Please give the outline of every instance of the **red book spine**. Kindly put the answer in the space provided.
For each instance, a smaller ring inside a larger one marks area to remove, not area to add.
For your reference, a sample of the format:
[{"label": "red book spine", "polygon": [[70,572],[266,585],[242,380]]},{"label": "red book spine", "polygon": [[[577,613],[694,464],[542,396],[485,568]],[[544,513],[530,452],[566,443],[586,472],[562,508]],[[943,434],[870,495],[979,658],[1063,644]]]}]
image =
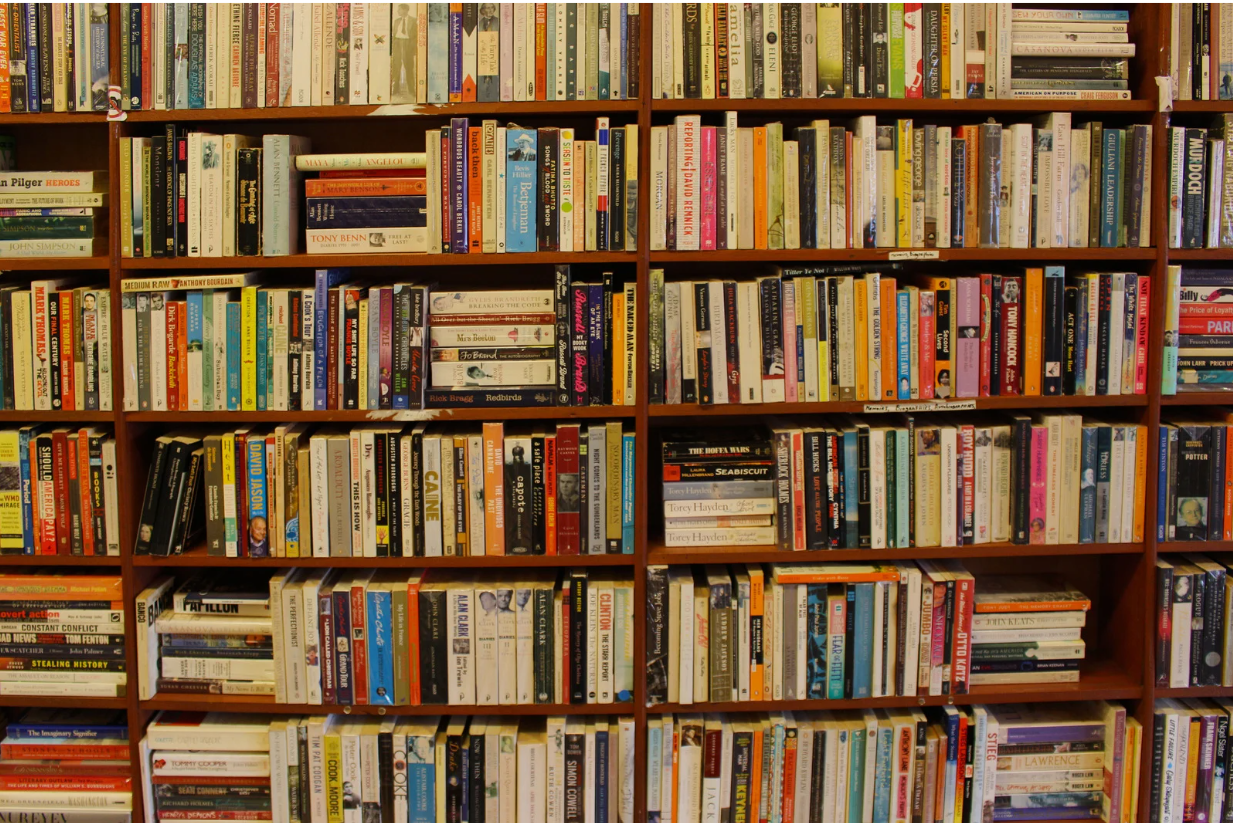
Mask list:
[{"label": "red book spine", "polygon": [[547,73],[547,4],[536,3],[535,10],[535,100],[542,101],[546,100]]},{"label": "red book spine", "polygon": [[980,354],[979,397],[991,397],[992,351],[992,291],[993,287],[991,274],[980,274]]},{"label": "red book spine", "polygon": [[130,777],[119,775],[109,777],[101,776],[75,776],[67,775],[0,775],[0,790],[17,791],[83,791],[96,792],[119,791],[127,792],[131,791],[132,782]]},{"label": "red book spine", "polygon": [[[798,759],[799,732],[795,728],[787,727],[785,736],[783,762],[783,791],[781,799],[781,811],[780,820],[784,823],[795,823],[795,775]],[[704,779],[708,778],[717,780],[721,778],[721,767],[722,731],[717,729],[704,734]]]},{"label": "red book spine", "polygon": [[570,626],[571,596],[572,588],[567,585],[562,602],[562,695],[568,700],[571,687],[570,672],[572,667],[569,663],[570,659]]},{"label": "red book spine", "polygon": [[969,730],[968,716],[960,711],[957,747],[956,790],[956,797],[962,797],[964,793],[964,784],[970,777],[967,773],[967,741]]},{"label": "red book spine", "polygon": [[63,555],[71,554],[70,523],[69,506],[60,504],[68,499],[68,487],[69,475],[67,430],[57,430],[52,434],[53,452],[53,472],[56,504],[55,511],[56,553]]},{"label": "red book spine", "polygon": [[270,107],[278,107],[280,103],[278,92],[280,84],[280,3],[267,3],[266,8],[266,75],[265,106]]},{"label": "red book spine", "polygon": [[969,690],[970,650],[970,636],[974,607],[974,588],[975,580],[970,576],[961,576],[956,580],[955,591],[955,611],[953,637],[952,694],[967,694]]},{"label": "red book spine", "polygon": [[[935,384],[934,380],[935,366],[935,292],[923,289],[919,294],[919,327],[918,354],[919,361],[918,376],[919,395],[921,400],[933,399],[935,395]],[[832,346],[839,345],[839,341],[832,341]]]},{"label": "red book spine", "polygon": [[60,343],[59,352],[60,360],[59,364],[61,389],[61,411],[76,411],[75,384],[74,375],[75,371],[74,318],[76,314],[73,299],[75,293],[71,290],[65,290],[59,293],[59,335]]},{"label": "red book spine", "polygon": [[545,555],[554,555],[558,554],[557,545],[557,490],[556,435],[547,435],[545,439],[545,527],[546,540],[545,545]]},{"label": "red book spine", "polygon": [[273,817],[271,811],[215,811],[193,810],[167,810],[159,812],[159,821],[175,821],[179,820],[192,821],[271,821]]},{"label": "red book spine", "polygon": [[797,430],[792,433],[791,440],[792,477],[793,546],[792,550],[804,550],[806,546],[805,490],[804,485],[804,459],[803,432]]},{"label": "red book spine", "polygon": [[[66,453],[65,470],[67,474],[66,487],[71,490],[73,481],[77,481],[80,488],[79,463],[79,438],[78,434],[66,435]],[[72,521],[71,508],[66,495],[63,505],[57,508],[69,510],[68,518],[70,531],[69,550],[73,553],[71,534],[74,525]],[[81,514],[79,510],[76,528],[81,529]]]},{"label": "red book spine", "polygon": [[199,785],[222,786],[258,787],[267,787],[271,784],[269,778],[259,777],[248,777],[227,775],[175,776],[152,776],[151,782],[156,785],[162,784],[169,785]]},{"label": "red book spine", "polygon": [[[396,661],[396,665],[406,665],[408,670],[409,700],[409,705],[421,705],[420,656],[419,636],[418,631],[408,631],[408,654],[405,662]],[[427,574],[417,582],[413,581],[408,583],[408,626],[419,626],[419,600],[420,588],[427,579]]]},{"label": "red book spine", "polygon": [[482,153],[482,127],[468,127],[467,164],[468,190],[468,243],[472,253],[481,253],[483,237],[482,232],[483,216],[482,212],[483,194]]},{"label": "red book spine", "polygon": [[1022,277],[1003,277],[1002,320],[1002,335],[1003,345],[1001,369],[1002,379],[999,394],[1003,396],[1015,396],[1020,394],[1021,320],[1021,305],[1020,301]]},{"label": "red book spine", "polygon": [[179,369],[178,360],[179,354],[178,339],[180,320],[178,301],[167,301],[165,310],[166,316],[166,332],[164,341],[166,360],[166,402],[168,411],[174,412],[179,410]]},{"label": "red book spine", "polygon": [[557,550],[560,555],[580,555],[581,528],[580,507],[579,425],[564,425],[557,428],[558,512],[558,529]]},{"label": "red book spine", "polygon": [[[1233,303],[1181,303],[1179,313],[1180,318],[1197,317],[1233,317]],[[1144,280],[1139,285],[1141,292]]]},{"label": "red book spine", "polygon": [[328,295],[328,319],[327,356],[326,392],[327,398],[326,407],[331,410],[339,409],[338,374],[338,338],[339,288],[330,288]]},{"label": "red book spine", "polygon": [[130,757],[129,744],[54,744],[26,743],[2,743],[0,747],[0,757],[6,760],[121,760]]},{"label": "red book spine", "polygon": [[358,705],[367,705],[369,701],[367,675],[365,589],[361,586],[353,586],[350,593],[351,601],[351,623],[353,646],[352,651],[353,655],[352,662],[354,703]]}]

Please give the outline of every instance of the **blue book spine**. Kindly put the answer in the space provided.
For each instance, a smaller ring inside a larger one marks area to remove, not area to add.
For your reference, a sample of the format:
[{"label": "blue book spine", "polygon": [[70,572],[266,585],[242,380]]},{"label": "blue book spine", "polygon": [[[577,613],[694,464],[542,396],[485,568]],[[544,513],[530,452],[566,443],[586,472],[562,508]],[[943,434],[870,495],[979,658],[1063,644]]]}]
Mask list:
[{"label": "blue book spine", "polygon": [[[647,730],[647,749],[646,753],[647,765],[647,772],[646,777],[648,786],[660,786],[662,782],[662,725],[655,723],[650,723]],[[661,809],[647,808],[647,823],[661,823]],[[660,799],[660,805],[671,803],[670,799],[665,800],[661,790],[657,795]]]},{"label": "blue book spine", "polygon": [[812,699],[825,699],[827,692],[827,656],[826,651],[829,639],[827,623],[827,611],[828,605],[827,586],[823,584],[810,584],[807,588],[807,625],[808,629],[807,682],[807,698]]},{"label": "blue book spine", "polygon": [[227,305],[226,317],[227,411],[238,411],[241,406],[241,339],[242,311],[240,302],[230,301]]},{"label": "blue book spine", "polygon": [[391,591],[387,589],[367,592],[369,619],[369,702],[373,706],[393,706],[393,636],[390,631],[391,621]]},{"label": "blue book spine", "polygon": [[635,445],[635,435],[631,433],[624,433],[622,439],[622,553],[631,555],[634,551],[635,540],[634,529],[635,487],[635,462],[636,458]]},{"label": "blue book spine", "polygon": [[408,823],[435,823],[435,772],[433,758],[433,741],[427,737],[409,738],[407,758],[407,791]]},{"label": "blue book spine", "polygon": [[461,821],[470,821],[470,798],[471,794],[470,785],[471,776],[470,757],[470,747],[465,738],[459,752],[461,783],[462,791],[459,812]]},{"label": "blue book spine", "polygon": [[588,345],[587,352],[589,373],[588,378],[591,405],[600,405],[604,404],[605,386],[605,368],[604,305],[603,286],[598,284],[588,286]]},{"label": "blue book spine", "polygon": [[450,227],[450,253],[468,253],[468,225],[467,221],[468,201],[467,168],[467,148],[468,122],[467,118],[453,118],[450,122],[449,157]]},{"label": "blue book spine", "polygon": [[609,823],[609,794],[615,787],[609,786],[609,760],[611,756],[610,747],[610,730],[597,730],[595,735],[596,747],[596,764],[595,823]]},{"label": "blue book spine", "polygon": [[1119,149],[1118,129],[1106,129],[1103,134],[1101,173],[1101,247],[1117,247],[1119,222],[1120,202],[1118,195],[1118,183],[1120,176],[1120,168],[1118,163]]},{"label": "blue book spine", "polygon": [[629,71],[628,58],[628,38],[629,34],[628,23],[628,4],[622,2],[619,6],[620,46],[621,64],[619,94],[619,99],[628,99]]},{"label": "blue book spine", "polygon": [[[867,733],[865,727],[851,730],[850,751],[850,764],[847,790],[848,796],[848,820],[861,820],[863,816],[864,794],[864,768]],[[842,746],[846,732],[840,731],[840,745]]]},{"label": "blue book spine", "polygon": [[130,20],[129,33],[129,43],[122,45],[130,50],[129,84],[130,88],[130,96],[129,101],[131,110],[140,110],[144,107],[141,95],[143,81],[142,76],[142,11],[140,3],[131,3],[129,7]]},{"label": "blue book spine", "polygon": [[855,610],[854,625],[855,629],[854,638],[852,684],[853,698],[867,698],[871,696],[872,674],[873,612],[873,583],[859,583],[852,586],[855,591],[855,598],[853,606]]},{"label": "blue book spine", "polygon": [[29,444],[31,437],[34,433],[30,427],[24,427],[19,430],[20,480],[23,545],[23,554],[30,555],[35,554],[34,543],[34,536],[31,469],[29,459]]},{"label": "blue book spine", "polygon": [[199,351],[203,352],[203,360],[205,360],[203,346],[204,342],[203,333],[203,294],[199,291],[188,292],[186,301],[187,315],[186,343],[188,352]]},{"label": "blue book spine", "polygon": [[843,432],[844,452],[843,457],[844,487],[845,548],[856,548],[859,542],[858,529],[858,496],[856,492],[858,488],[858,452],[857,435],[855,430]]},{"label": "blue book spine", "polygon": [[535,130],[507,129],[506,164],[506,252],[534,252],[537,248],[535,212],[537,202],[537,134]]},{"label": "blue book spine", "polygon": [[898,391],[897,396],[899,400],[911,400],[910,387],[911,372],[910,365],[911,344],[910,307],[909,294],[905,291],[899,291],[896,297],[897,304],[898,380]]},{"label": "blue book spine", "polygon": [[945,716],[947,739],[947,745],[944,774],[946,794],[960,802],[963,798],[955,798],[954,789],[957,777],[958,757],[958,738],[960,719],[957,711],[949,711]]},{"label": "blue book spine", "polygon": [[263,289],[257,291],[256,334],[256,395],[257,411],[263,411],[267,409],[267,382],[268,368],[267,359],[268,349],[267,330],[269,323],[268,292]]},{"label": "blue book spine", "polygon": [[332,593],[335,619],[335,636],[334,651],[336,679],[336,704],[345,706],[354,705],[354,693],[351,648],[351,628],[350,587]]},{"label": "blue book spine", "polygon": [[128,726],[116,725],[77,725],[55,724],[19,724],[7,726],[5,739],[33,741],[46,740],[71,740],[128,739]]},{"label": "blue book spine", "polygon": [[890,792],[891,794],[893,729],[889,726],[879,726],[877,738],[877,746],[875,760],[873,823],[889,823],[890,817]]},{"label": "blue book spine", "polygon": [[449,11],[449,42],[450,46],[448,66],[448,91],[453,103],[455,95],[461,101],[463,72],[462,61],[463,17],[460,5],[458,11]]},{"label": "blue book spine", "polygon": [[247,481],[249,544],[249,556],[257,558],[270,556],[267,514],[267,494],[265,473],[266,469],[265,441],[263,437],[254,436],[247,439]]},{"label": "blue book spine", "polygon": [[190,7],[188,42],[188,103],[190,109],[205,109],[205,70],[205,44],[206,28],[205,19],[206,9],[205,4],[192,3]]},{"label": "blue book spine", "polygon": [[852,606],[847,597],[842,598],[828,599],[828,647],[827,669],[828,675],[828,699],[844,699],[846,675],[845,669],[846,649],[845,642],[846,634],[838,629],[846,626],[846,610]]},{"label": "blue book spine", "polygon": [[[1167,515],[1170,429],[1162,425],[1158,430],[1158,491],[1156,524],[1158,541],[1165,541],[1167,530]],[[1088,475],[1088,446],[1087,429],[1084,429],[1083,450],[1082,482],[1086,484]],[[1081,515],[1081,538],[1086,525]],[[1093,436],[1092,451],[1094,459],[1095,447]],[[23,456],[25,451],[23,446]]]},{"label": "blue book spine", "polygon": [[39,61],[38,11],[35,4],[19,6],[24,9],[25,15],[27,62],[27,111],[31,113],[37,113],[41,111],[41,103]]}]

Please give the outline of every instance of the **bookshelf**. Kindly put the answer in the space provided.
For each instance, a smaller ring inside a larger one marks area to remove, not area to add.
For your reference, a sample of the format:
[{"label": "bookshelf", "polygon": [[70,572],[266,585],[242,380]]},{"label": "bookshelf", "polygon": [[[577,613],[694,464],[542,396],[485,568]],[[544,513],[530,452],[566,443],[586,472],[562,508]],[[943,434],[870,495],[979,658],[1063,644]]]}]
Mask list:
[{"label": "bookshelf", "polygon": [[[1158,111],[1155,77],[1168,74],[1169,6],[1131,5],[1131,37],[1138,47],[1132,62],[1133,101],[806,99],[774,100],[652,100],[413,106],[355,106],[131,112],[116,122],[94,114],[0,115],[0,132],[17,137],[19,164],[25,169],[110,169],[110,255],[76,260],[4,260],[5,278],[28,279],[37,271],[108,272],[115,329],[120,334],[120,286],[125,278],[182,270],[231,272],[258,269],[309,271],[329,267],[363,268],[372,279],[392,282],[403,267],[416,277],[437,269],[462,286],[519,282],[523,274],[563,263],[636,272],[638,295],[637,405],[625,407],[466,409],[371,413],[350,411],[190,413],[124,412],[121,369],[113,368],[115,412],[0,412],[2,423],[45,421],[111,423],[117,439],[121,557],[0,557],[0,566],[18,570],[42,566],[120,570],[127,600],[126,628],[129,671],[138,668],[133,598],[160,573],[236,565],[368,568],[525,568],[612,567],[628,570],[635,584],[634,660],[644,660],[645,570],[655,564],[851,561],[872,557],[867,551],[845,550],[797,556],[768,548],[686,549],[664,547],[648,505],[658,491],[650,465],[657,433],[672,425],[743,425],[768,415],[802,418],[822,414],[861,414],[864,403],[650,406],[646,400],[649,272],[662,267],[670,280],[718,266],[747,274],[754,263],[901,260],[894,252],[873,249],[679,252],[649,251],[649,196],[639,196],[640,249],[636,252],[497,255],[302,255],[266,258],[121,258],[119,244],[119,142],[122,137],[152,135],[165,123],[199,123],[251,134],[288,131],[311,136],[316,151],[422,150],[423,131],[455,116],[494,117],[532,127],[541,123],[580,125],[599,115],[640,126],[639,178],[649,180],[651,126],[666,124],[677,114],[699,113],[710,123],[728,109],[753,122],[864,114],[934,118],[959,124],[989,117],[1028,117],[1062,109],[1120,124],[1153,124],[1153,247],[1120,249],[944,249],[910,264],[923,270],[955,264],[968,271],[1046,262],[1137,271],[1154,279],[1150,351],[1158,352],[1163,335],[1164,275],[1169,263],[1228,260],[1226,250],[1171,251],[1165,244],[1166,130],[1171,118],[1192,123],[1233,108],[1230,101],[1178,102],[1172,113]],[[217,423],[348,423],[425,420],[620,420],[633,423],[641,482],[636,483],[634,554],[569,557],[312,558],[239,561],[207,556],[202,545],[170,559],[131,556],[152,439],[178,426]],[[1157,542],[1154,506],[1148,506],[1144,542],[1053,546],[990,544],[953,549],[917,548],[879,551],[878,560],[957,558],[976,571],[1065,570],[1093,600],[1089,658],[1077,684],[975,687],[969,696],[707,704],[706,711],[731,712],[939,705],[946,700],[962,703],[1109,699],[1124,701],[1150,734],[1153,700],[1163,697],[1233,696],[1233,688],[1159,689],[1154,680],[1154,570],[1157,554],[1192,550],[1229,551],[1233,545]],[[975,401],[978,411],[1082,409],[1145,425],[1153,439],[1165,408],[1233,403],[1233,395],[1216,392],[1161,397],[1159,357],[1149,358],[1147,394],[1109,397],[988,398]],[[330,707],[290,705],[246,697],[164,696],[141,702],[134,686],[126,698],[91,700],[90,704],[127,710],[134,769],[142,730],[157,710],[216,710],[274,713],[322,713]],[[699,707],[647,706],[639,693],[631,705],[477,706],[475,713],[500,715],[633,714],[638,728],[635,771],[635,819],[644,820],[647,717]],[[73,698],[4,697],[0,706],[78,707],[83,701]],[[384,714],[439,714],[450,707],[356,707],[347,711]],[[651,87],[652,26],[642,25],[642,89]],[[1143,745],[1140,816],[1148,819],[1151,745]],[[1156,454],[1149,450],[1146,499],[1156,499]],[[111,54],[120,47],[119,5],[111,4]],[[133,820],[143,819],[143,797],[135,779]],[[119,60],[112,60],[113,83],[119,83]]]}]

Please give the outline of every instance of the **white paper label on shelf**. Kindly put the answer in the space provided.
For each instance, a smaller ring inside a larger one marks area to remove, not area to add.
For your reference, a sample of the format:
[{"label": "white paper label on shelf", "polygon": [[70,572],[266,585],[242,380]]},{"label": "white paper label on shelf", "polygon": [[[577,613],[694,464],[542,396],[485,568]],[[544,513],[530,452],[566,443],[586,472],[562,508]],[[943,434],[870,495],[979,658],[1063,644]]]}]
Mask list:
[{"label": "white paper label on shelf", "polygon": [[[365,417],[371,421],[413,422],[418,421],[432,421],[438,419],[442,414],[442,410],[436,409],[425,409],[421,410],[370,410]],[[446,416],[450,415],[447,409]]]},{"label": "white paper label on shelf", "polygon": [[888,253],[888,260],[893,261],[916,260],[937,260],[940,256],[938,250],[920,249],[914,250],[894,251]]},{"label": "white paper label on shelf", "polygon": [[1172,112],[1173,106],[1172,77],[1167,76],[1156,76],[1155,80],[1158,88],[1158,112]]},{"label": "white paper label on shelf", "polygon": [[933,400],[904,403],[866,403],[863,408],[863,413],[906,413],[930,411],[966,411],[973,410],[977,408],[975,399],[968,399],[964,400]]}]

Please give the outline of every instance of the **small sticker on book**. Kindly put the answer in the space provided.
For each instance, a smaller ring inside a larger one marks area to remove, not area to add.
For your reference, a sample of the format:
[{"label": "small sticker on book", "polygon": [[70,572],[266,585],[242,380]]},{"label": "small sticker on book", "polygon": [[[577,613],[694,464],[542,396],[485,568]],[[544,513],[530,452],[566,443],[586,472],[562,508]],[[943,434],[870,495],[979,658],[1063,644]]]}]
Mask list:
[{"label": "small sticker on book", "polygon": [[919,249],[917,250],[909,250],[888,252],[888,261],[914,260],[935,260],[939,259],[939,254],[938,250]]},{"label": "small sticker on book", "polygon": [[946,411],[967,411],[976,409],[976,402],[973,398],[966,400],[938,400],[903,403],[866,403],[863,408],[863,413],[902,413],[945,410]]}]

